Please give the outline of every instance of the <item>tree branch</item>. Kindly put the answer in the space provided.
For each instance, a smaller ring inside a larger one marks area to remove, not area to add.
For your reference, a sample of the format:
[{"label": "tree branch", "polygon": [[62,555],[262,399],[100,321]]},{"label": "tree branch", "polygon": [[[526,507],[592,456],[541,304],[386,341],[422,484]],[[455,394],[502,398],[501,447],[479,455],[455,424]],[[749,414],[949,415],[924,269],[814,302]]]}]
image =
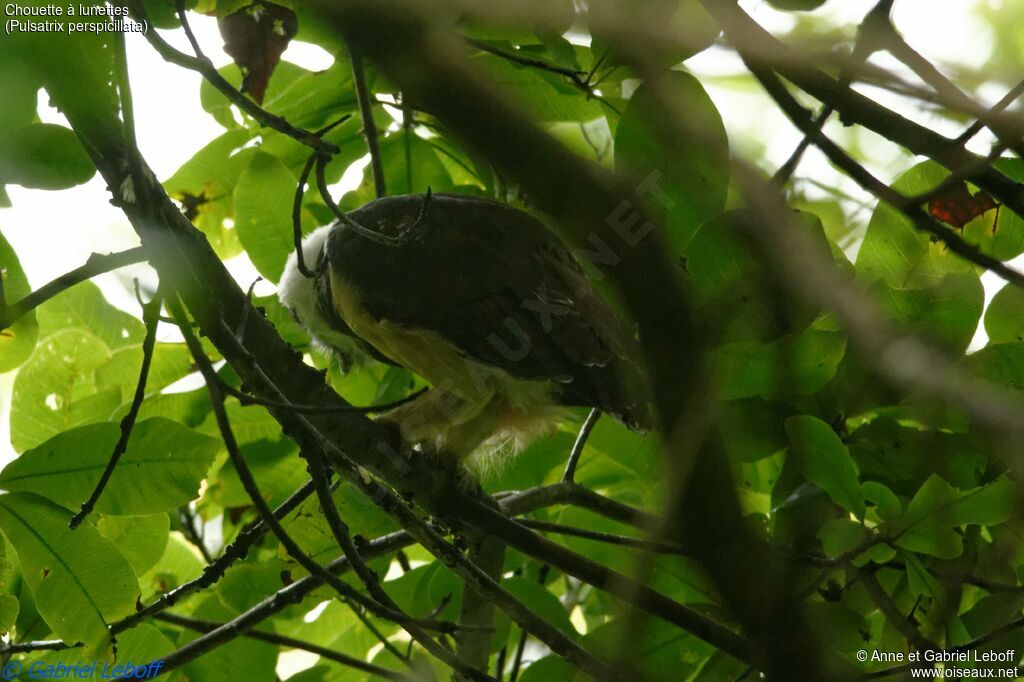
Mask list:
[{"label": "tree branch", "polygon": [[[279,132],[316,151],[330,155],[337,153],[337,146],[322,139],[314,133],[292,125],[283,118],[268,112],[242,93],[221,76],[213,64],[202,52],[188,22],[187,13],[182,2],[178,2],[178,14],[183,28],[197,56],[191,56],[177,50],[163,39],[155,29],[149,30],[145,34],[147,40],[163,59],[178,66],[197,72],[232,103],[263,126]],[[153,26],[140,0],[127,0],[127,4],[134,18]]]},{"label": "tree branch", "polygon": [[367,86],[362,56],[355,50],[349,47],[350,59],[352,64],[353,78],[357,100],[363,125],[363,130],[370,156],[372,173],[376,198],[387,196],[387,190],[384,171],[378,141],[376,124],[373,118],[371,95]]},{"label": "tree branch", "polygon": [[[244,487],[264,521],[279,540],[289,555],[308,571],[324,580],[345,599],[350,600],[400,625],[433,655],[470,679],[479,680],[490,680],[488,676],[467,666],[421,631],[425,627],[451,632],[450,628],[441,626],[428,620],[412,618],[397,608],[368,598],[321,566],[305,553],[284,529],[275,517],[260,492],[256,481],[242,456],[232,431],[224,404],[224,395],[216,378],[216,373],[197,339],[187,324],[184,311],[176,300],[168,303],[172,314],[181,326],[185,340],[207,384],[217,422],[230,459]],[[326,487],[326,478],[321,471],[310,471],[318,496],[324,490],[329,498],[330,494]],[[317,475],[324,476],[318,482]]]},{"label": "tree branch", "polygon": [[[346,667],[356,669],[384,679],[395,680],[406,680],[407,676],[347,655],[337,651],[308,642],[275,633],[249,629],[241,632],[241,636],[288,648],[301,650],[316,654],[322,658],[336,662]],[[207,634],[225,626],[225,623],[217,623],[166,613],[156,615],[156,619],[168,623]]]},{"label": "tree branch", "polygon": [[586,443],[601,414],[600,408],[592,408],[581,427],[576,440],[571,451],[563,476],[562,481],[572,483],[574,479],[576,469]]},{"label": "tree branch", "polygon": [[[69,527],[74,530],[93,510],[113,474],[122,455],[126,452],[133,429],[145,398],[147,381],[154,353],[162,296],[159,289],[153,299],[143,306],[143,319],[146,331],[142,346],[143,356],[135,391],[128,411],[120,422],[120,436],[101,475],[89,497],[83,502],[79,511],[70,518]],[[135,288],[138,292],[138,281]]]},{"label": "tree branch", "polygon": [[21,317],[45,302],[74,286],[82,282],[104,273],[147,260],[142,247],[136,247],[129,250],[107,254],[92,254],[82,266],[58,277],[16,302],[0,308],[0,331],[9,327]]},{"label": "tree branch", "polygon": [[[795,53],[760,26],[732,0],[699,0],[702,4],[722,26],[728,40],[734,47],[742,46],[752,60],[776,72],[809,94],[839,111],[847,123],[858,123],[916,154],[931,158],[953,172],[970,166],[982,158],[964,149],[963,145],[915,123],[885,108],[852,89],[841,89],[838,83]],[[985,166],[969,176],[968,180],[983,189],[1019,215],[1024,215],[1024,187],[990,166]],[[998,119],[1002,124],[1011,125],[1012,119],[1004,117]],[[1007,138],[1016,140],[1021,137],[1018,131]]]}]

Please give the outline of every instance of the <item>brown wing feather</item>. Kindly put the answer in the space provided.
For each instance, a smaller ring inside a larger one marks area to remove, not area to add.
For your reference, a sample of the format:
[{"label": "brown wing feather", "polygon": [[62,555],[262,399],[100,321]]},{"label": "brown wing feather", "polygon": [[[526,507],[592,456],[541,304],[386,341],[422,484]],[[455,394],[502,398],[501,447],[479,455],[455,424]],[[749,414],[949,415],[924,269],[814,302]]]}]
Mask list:
[{"label": "brown wing feather", "polygon": [[[468,356],[520,378],[555,380],[565,404],[597,406],[636,426],[647,423],[647,410],[633,398],[640,384],[636,345],[630,330],[591,286],[578,262],[556,236],[533,216],[497,202],[455,195],[433,195],[428,212],[407,241],[396,245],[341,226],[334,228],[326,245],[330,266],[358,293],[362,305],[376,319],[440,334]],[[424,205],[422,194],[379,199],[350,214],[361,225],[392,237],[415,223]]]}]

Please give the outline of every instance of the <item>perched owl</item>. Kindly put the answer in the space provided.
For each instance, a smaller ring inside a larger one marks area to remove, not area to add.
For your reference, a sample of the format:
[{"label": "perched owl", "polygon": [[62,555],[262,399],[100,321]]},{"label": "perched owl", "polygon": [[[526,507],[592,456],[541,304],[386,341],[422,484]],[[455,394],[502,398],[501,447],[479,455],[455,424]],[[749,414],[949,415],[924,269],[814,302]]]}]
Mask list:
[{"label": "perched owl", "polygon": [[378,199],[349,214],[350,220],[323,227],[308,235],[303,242],[304,261],[320,273],[314,279],[302,275],[292,253],[279,284],[279,298],[316,341],[347,357],[365,354],[412,370],[432,384],[422,396],[380,416],[398,427],[405,441],[461,458],[483,448],[518,447],[553,427],[569,406],[594,406],[636,429],[645,428],[650,418],[642,387],[637,346],[630,328],[595,291],[571,251],[534,216],[506,205],[475,197],[449,194],[396,196]]}]

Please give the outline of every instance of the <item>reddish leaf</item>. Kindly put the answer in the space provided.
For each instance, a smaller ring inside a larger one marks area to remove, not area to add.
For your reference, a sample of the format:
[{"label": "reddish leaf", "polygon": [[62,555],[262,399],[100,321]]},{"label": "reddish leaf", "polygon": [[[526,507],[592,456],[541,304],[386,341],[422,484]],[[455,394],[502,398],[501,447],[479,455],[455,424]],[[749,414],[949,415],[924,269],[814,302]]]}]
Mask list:
[{"label": "reddish leaf", "polygon": [[268,2],[256,2],[219,20],[218,24],[224,43],[224,49],[241,69],[243,74],[242,92],[248,93],[258,103],[262,103],[270,78],[288,44],[297,32],[298,26],[296,15],[290,8]]},{"label": "reddish leaf", "polygon": [[992,197],[981,191],[971,195],[965,182],[960,182],[929,201],[928,206],[929,213],[934,217],[954,227],[961,229],[969,222],[987,211],[998,207]]}]

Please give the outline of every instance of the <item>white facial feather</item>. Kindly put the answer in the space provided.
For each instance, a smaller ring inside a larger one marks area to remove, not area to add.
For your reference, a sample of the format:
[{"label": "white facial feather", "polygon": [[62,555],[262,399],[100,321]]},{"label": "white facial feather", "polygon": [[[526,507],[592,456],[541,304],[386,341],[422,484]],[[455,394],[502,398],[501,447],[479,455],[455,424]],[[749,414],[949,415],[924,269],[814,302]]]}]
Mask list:
[{"label": "white facial feather", "polygon": [[[318,309],[315,285],[315,280],[306,277],[298,269],[296,254],[292,252],[287,259],[284,271],[278,284],[278,297],[281,303],[292,311],[302,326],[308,331],[315,341],[326,347],[335,349],[348,357],[357,352],[358,346],[350,337],[331,328]],[[333,225],[326,225],[317,229],[305,237],[302,244],[304,260],[307,268],[312,269],[317,266]]]}]

